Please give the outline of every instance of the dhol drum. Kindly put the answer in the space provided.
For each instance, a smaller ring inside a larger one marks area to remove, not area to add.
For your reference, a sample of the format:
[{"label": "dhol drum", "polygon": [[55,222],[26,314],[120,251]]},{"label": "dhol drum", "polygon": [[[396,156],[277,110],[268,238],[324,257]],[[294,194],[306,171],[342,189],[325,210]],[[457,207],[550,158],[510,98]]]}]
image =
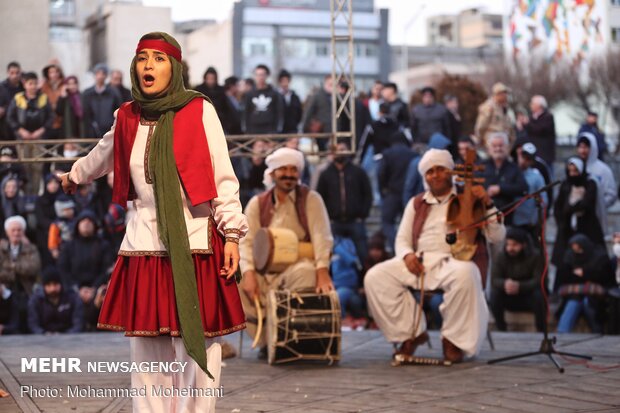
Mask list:
[{"label": "dhol drum", "polygon": [[277,364],[300,360],[324,360],[331,364],[340,360],[341,342],[341,311],[337,293],[333,291],[327,294],[317,294],[313,291],[304,291],[294,292],[287,290],[270,290],[267,299],[267,312],[266,316],[267,328],[266,334],[268,349],[268,364]]},{"label": "dhol drum", "polygon": [[253,255],[256,270],[261,274],[270,273],[278,273],[282,272],[290,265],[303,258],[313,259],[314,255],[311,242],[303,242],[299,241],[294,231],[286,228],[262,228],[257,231],[254,241],[253,248]]}]

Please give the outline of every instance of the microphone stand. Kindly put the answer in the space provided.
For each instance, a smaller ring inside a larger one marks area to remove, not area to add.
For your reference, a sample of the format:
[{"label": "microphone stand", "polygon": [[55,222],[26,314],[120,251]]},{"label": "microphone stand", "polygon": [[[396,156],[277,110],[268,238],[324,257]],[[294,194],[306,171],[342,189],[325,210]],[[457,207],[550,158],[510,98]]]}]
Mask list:
[{"label": "microphone stand", "polygon": [[[548,327],[548,302],[545,298],[546,312],[546,316],[544,320],[543,338],[538,351],[528,352],[520,354],[489,360],[487,364],[494,364],[517,359],[538,355],[547,355],[556,367],[560,373],[564,373],[564,369],[554,357],[555,354],[562,356],[566,356],[584,359],[588,360],[592,360],[592,356],[571,353],[555,350],[554,345],[556,342],[556,336],[549,338]],[[528,199],[535,198],[538,215],[539,243],[542,249],[545,245],[543,237],[543,205],[541,193],[546,191],[561,181],[556,181],[531,194],[525,195],[524,198]],[[546,278],[548,266],[548,260],[546,251],[541,251],[545,259],[545,269],[541,277],[541,290],[544,289],[544,281]],[[501,213],[498,211],[482,219],[485,220],[489,217]],[[502,209],[507,210],[514,205],[513,203]],[[546,297],[544,290],[542,296]]]}]

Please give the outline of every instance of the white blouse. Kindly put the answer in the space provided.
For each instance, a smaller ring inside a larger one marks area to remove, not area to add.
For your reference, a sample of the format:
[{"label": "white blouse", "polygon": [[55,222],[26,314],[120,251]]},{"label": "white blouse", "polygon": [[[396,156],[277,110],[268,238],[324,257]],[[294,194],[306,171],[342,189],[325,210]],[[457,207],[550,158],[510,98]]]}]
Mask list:
[{"label": "white blouse", "polygon": [[[212,253],[211,226],[214,220],[219,232],[227,237],[243,237],[247,231],[247,218],[243,215],[239,197],[239,184],[232,167],[224,134],[220,122],[213,105],[205,100],[203,104],[203,122],[207,138],[218,196],[210,201],[194,206],[188,201],[182,185],[180,185],[185,219],[192,253]],[[130,170],[131,178],[137,197],[133,202],[128,202],[126,234],[120,247],[119,255],[167,255],[166,251],[158,235],[154,193],[148,169],[148,148],[157,123],[140,121],[130,157]],[[116,120],[111,130],[107,132],[89,154],[75,162],[69,174],[72,181],[78,184],[86,184],[113,171],[113,149]]]}]

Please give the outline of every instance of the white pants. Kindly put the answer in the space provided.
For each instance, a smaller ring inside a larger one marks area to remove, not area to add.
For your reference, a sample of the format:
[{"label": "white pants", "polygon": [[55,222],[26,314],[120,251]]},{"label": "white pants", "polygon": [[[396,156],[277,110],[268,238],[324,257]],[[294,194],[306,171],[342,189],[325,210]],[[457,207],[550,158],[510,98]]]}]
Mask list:
[{"label": "white pants", "polygon": [[173,373],[144,373],[132,372],[131,381],[132,388],[141,388],[146,387],[146,396],[133,397],[133,411],[143,413],[211,413],[215,412],[216,397],[165,397],[152,394],[152,388],[162,386],[166,388],[184,389],[189,388],[198,388],[202,389],[219,387],[221,366],[221,350],[219,339],[206,339],[207,365],[215,380],[210,379],[192,358],[187,353],[181,337],[160,336],[156,337],[130,337],[130,353],[132,362],[171,362],[175,361],[187,363],[183,372]]},{"label": "white pants", "polygon": [[[439,306],[443,319],[441,335],[465,352],[465,356],[473,356],[478,353],[486,332],[488,321],[488,310],[481,284],[480,274],[477,266],[472,262],[447,258],[425,272],[424,290],[444,289],[443,303]],[[418,336],[426,330],[426,321],[423,312],[417,331],[414,331],[417,312],[420,310],[413,295],[407,288],[419,289],[419,278],[407,270],[403,259],[396,257],[370,268],[365,277],[364,282],[369,309],[374,319],[388,341],[401,342]]]}]

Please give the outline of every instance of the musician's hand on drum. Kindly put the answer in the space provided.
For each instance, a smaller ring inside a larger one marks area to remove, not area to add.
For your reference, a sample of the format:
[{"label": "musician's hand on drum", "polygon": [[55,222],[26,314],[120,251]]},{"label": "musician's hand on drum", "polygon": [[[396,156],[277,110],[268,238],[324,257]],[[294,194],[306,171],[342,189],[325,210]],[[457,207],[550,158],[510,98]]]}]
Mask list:
[{"label": "musician's hand on drum", "polygon": [[424,268],[422,264],[418,258],[415,254],[416,253],[409,253],[404,257],[404,261],[406,266],[409,271],[410,272],[415,275],[418,276],[424,271]]},{"label": "musician's hand on drum", "polygon": [[72,195],[70,194],[75,194],[77,190],[77,184],[76,184],[69,179],[69,173],[66,173],[62,174],[58,174],[57,177],[60,180],[62,188],[65,194]]},{"label": "musician's hand on drum", "polygon": [[224,261],[223,266],[220,271],[220,275],[224,276],[225,275],[228,280],[233,277],[238,267],[240,257],[239,252],[239,248],[237,243],[229,241],[225,243],[224,248]]},{"label": "musician's hand on drum", "polygon": [[253,270],[249,270],[244,272],[241,283],[241,287],[243,291],[250,300],[253,300],[254,296],[260,296],[260,292],[257,279],[257,273]]},{"label": "musician's hand on drum", "polygon": [[483,205],[487,205],[491,204],[491,200],[488,193],[487,192],[482,185],[475,185],[471,187],[471,192],[474,198],[481,201]]},{"label": "musician's hand on drum", "polygon": [[321,293],[325,294],[334,289],[332,281],[327,268],[320,268],[316,270],[316,278],[317,276],[316,285],[316,293],[321,295]]}]

